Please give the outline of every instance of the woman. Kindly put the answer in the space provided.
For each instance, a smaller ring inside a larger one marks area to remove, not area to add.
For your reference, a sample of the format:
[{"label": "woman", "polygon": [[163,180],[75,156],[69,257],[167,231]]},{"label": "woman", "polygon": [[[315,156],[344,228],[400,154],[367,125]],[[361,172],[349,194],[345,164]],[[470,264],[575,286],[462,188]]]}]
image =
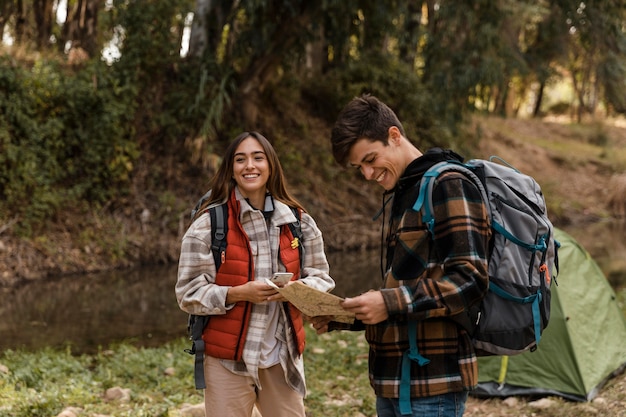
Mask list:
[{"label": "woman", "polygon": [[[182,240],[176,294],[180,308],[190,314],[211,316],[202,336],[206,345],[204,362],[206,415],[250,417],[255,403],[261,414],[268,416],[305,416],[303,399],[306,393],[302,354],[304,347],[304,331],[301,314],[265,281],[276,272],[294,272],[293,278],[322,291],[334,289],[334,282],[330,276],[321,233],[313,219],[287,191],[284,176],[277,154],[267,139],[257,132],[243,132],[229,145],[220,168],[210,184],[211,194],[196,213],[195,218]],[[227,247],[218,271],[211,250],[211,219],[206,208],[227,202],[228,211]],[[298,221],[290,207],[296,207],[301,214],[301,225],[304,250],[298,251],[299,242],[286,225]]]}]

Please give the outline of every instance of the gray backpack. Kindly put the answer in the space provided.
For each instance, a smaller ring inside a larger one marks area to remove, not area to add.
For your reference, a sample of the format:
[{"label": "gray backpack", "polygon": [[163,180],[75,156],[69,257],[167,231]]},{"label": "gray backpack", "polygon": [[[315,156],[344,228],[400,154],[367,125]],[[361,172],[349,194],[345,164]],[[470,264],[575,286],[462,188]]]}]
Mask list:
[{"label": "gray backpack", "polygon": [[[422,217],[432,234],[434,227],[433,209],[431,197],[435,179],[444,172],[451,171],[461,172],[475,183],[482,193],[491,219],[492,237],[489,250],[488,266],[489,276],[489,290],[481,304],[467,312],[467,317],[462,317],[457,320],[471,332],[477,355],[513,355],[536,349],[543,331],[548,323],[550,316],[551,283],[558,269],[557,249],[560,245],[553,238],[553,226],[548,217],[545,201],[539,185],[533,178],[518,171],[499,158],[491,157],[489,161],[476,159],[465,162],[451,161],[437,163],[426,172],[421,182],[419,196],[413,207],[415,211],[422,211]],[[505,164],[493,162],[496,158]]]}]

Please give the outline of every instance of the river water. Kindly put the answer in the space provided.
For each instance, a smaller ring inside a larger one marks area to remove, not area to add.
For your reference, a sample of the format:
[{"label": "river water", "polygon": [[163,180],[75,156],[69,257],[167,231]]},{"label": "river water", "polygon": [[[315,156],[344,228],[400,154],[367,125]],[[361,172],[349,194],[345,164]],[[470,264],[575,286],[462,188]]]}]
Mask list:
[{"label": "river water", "polygon": [[[174,294],[174,286],[176,279],[176,265],[160,265],[136,269],[65,277],[43,281],[38,281],[2,291],[2,302],[0,306],[0,350],[21,348],[36,349],[47,346],[58,347],[70,346],[74,353],[93,352],[117,341],[131,342],[143,346],[154,346],[186,335],[186,325],[187,315],[178,308]],[[623,224],[601,223],[579,229],[575,227],[563,228],[588,250],[604,271],[614,289],[626,292],[626,229]],[[332,253],[328,254],[331,272],[337,283],[334,293],[340,296],[351,296],[380,286],[380,256],[378,251]]]}]

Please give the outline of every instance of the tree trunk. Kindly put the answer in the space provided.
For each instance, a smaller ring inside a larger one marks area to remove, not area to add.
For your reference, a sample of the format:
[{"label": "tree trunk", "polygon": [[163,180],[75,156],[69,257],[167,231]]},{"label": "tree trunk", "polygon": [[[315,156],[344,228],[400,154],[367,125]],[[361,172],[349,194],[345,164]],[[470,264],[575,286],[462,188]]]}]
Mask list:
[{"label": "tree trunk", "polygon": [[24,9],[23,0],[16,0],[16,5],[15,16],[16,20],[15,27],[15,44],[21,44],[25,37],[26,23],[26,17]]},{"label": "tree trunk", "polygon": [[35,23],[37,35],[35,41],[38,49],[44,49],[48,47],[52,33],[53,23],[53,4],[52,0],[33,0],[33,7]]},{"label": "tree trunk", "polygon": [[403,38],[399,50],[401,59],[413,68],[415,67],[416,58],[419,36],[422,14],[422,2],[420,1],[410,0],[407,5],[407,16],[405,16],[406,20],[404,27],[404,31]]},{"label": "tree trunk", "polygon": [[259,97],[269,81],[276,73],[278,67],[283,61],[285,54],[297,40],[298,35],[300,28],[305,27],[310,23],[311,17],[311,2],[304,5],[305,6],[298,15],[289,17],[282,18],[283,24],[279,25],[277,30],[272,36],[271,46],[256,59],[252,61],[243,75],[239,90],[242,105],[244,119],[246,123],[247,128],[252,128],[257,124],[256,116],[258,115]]},{"label": "tree trunk", "polygon": [[321,75],[328,63],[326,48],[326,41],[324,37],[324,31],[321,25],[318,30],[317,37],[314,41],[307,43],[305,49],[305,66],[306,76],[313,77]]},{"label": "tree trunk", "polygon": [[63,32],[65,36],[63,36],[65,42],[70,41],[73,48],[80,48],[84,50],[90,58],[100,53],[97,37],[97,23],[98,13],[102,0],[78,0],[72,7],[68,7],[68,12],[66,21]]},{"label": "tree trunk", "polygon": [[533,118],[536,118],[540,116],[540,110],[543,98],[545,86],[545,82],[546,81],[542,80],[540,82],[539,89],[537,93],[537,97],[533,111]]},{"label": "tree trunk", "polygon": [[208,25],[207,23],[209,14],[211,10],[213,2],[210,0],[196,0],[196,5],[193,19],[190,33],[189,50],[188,56],[193,57],[201,57],[204,53],[208,45]]},{"label": "tree trunk", "polygon": [[0,4],[0,37],[3,36],[5,27],[9,19],[13,16],[14,12],[14,5],[12,1],[2,1]]}]

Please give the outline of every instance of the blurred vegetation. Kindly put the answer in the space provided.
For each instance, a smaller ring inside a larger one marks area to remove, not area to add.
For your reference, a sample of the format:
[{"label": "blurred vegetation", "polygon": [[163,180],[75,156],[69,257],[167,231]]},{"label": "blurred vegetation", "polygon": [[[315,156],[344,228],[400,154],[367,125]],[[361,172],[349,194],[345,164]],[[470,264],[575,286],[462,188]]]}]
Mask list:
[{"label": "blurred vegetation", "polygon": [[[311,124],[311,117],[328,127],[347,100],[366,91],[379,96],[397,111],[411,139],[420,140],[420,146],[452,146],[469,156],[477,137],[462,129],[469,114],[484,113],[513,117],[521,113],[530,96],[534,97],[531,115],[540,116],[552,108],[579,120],[587,114],[617,115],[626,112],[626,38],[623,24],[624,0],[587,1],[569,0],[547,1],[368,1],[246,0],[242,1],[174,0],[147,1],[97,0],[13,0],[0,3],[0,28],[3,38],[0,61],[0,227],[28,240],[44,232],[68,213],[91,217],[96,212],[116,213],[130,203],[141,207],[167,189],[178,188],[179,176],[202,177],[228,141],[242,130],[261,130],[275,140],[287,168],[301,174],[295,183],[312,185],[301,167],[312,164],[326,181],[337,176],[331,157],[319,144],[308,144],[320,126]],[[572,87],[571,97],[553,104],[544,96],[545,88],[565,81]],[[593,142],[600,145],[606,140],[600,129]],[[173,204],[155,209],[175,210]]]}]

